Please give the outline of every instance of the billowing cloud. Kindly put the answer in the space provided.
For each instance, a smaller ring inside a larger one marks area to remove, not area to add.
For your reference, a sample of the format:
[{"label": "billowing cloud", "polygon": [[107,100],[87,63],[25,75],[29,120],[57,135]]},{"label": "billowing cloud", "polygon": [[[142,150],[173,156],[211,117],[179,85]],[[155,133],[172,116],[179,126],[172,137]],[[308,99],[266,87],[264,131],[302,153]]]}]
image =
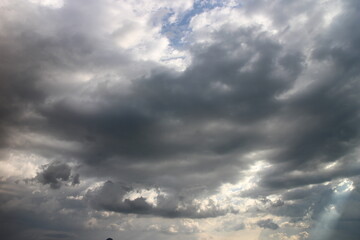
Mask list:
[{"label": "billowing cloud", "polygon": [[209,239],[239,238],[250,239],[309,239],[331,224],[333,230],[327,239],[343,238],[356,239],[359,213],[351,210],[359,206],[358,186],[360,172],[359,149],[360,32],[356,26],[360,19],[358,2],[333,0],[315,1],[223,1],[193,0],[177,2],[165,0],[149,1],[122,0],[118,1],[5,0],[0,5],[0,146],[0,185],[0,219],[10,219],[0,233],[10,239],[86,239],[90,236],[104,239],[121,235],[122,239]]},{"label": "billowing cloud", "polygon": [[49,184],[52,189],[56,189],[60,188],[63,183],[68,183],[71,179],[71,185],[75,185],[80,183],[80,175],[76,173],[73,177],[71,174],[71,167],[65,163],[57,162],[50,163],[52,164],[42,166],[42,171],[38,173],[34,180],[35,180],[44,185],[45,185]]},{"label": "billowing cloud", "polygon": [[67,165],[65,164],[61,164],[55,163],[48,166],[44,166],[44,168],[42,172],[41,172],[36,176],[36,180],[45,185],[45,184],[49,184],[51,188],[56,189],[61,187],[62,182],[65,182],[69,180],[71,172],[71,168]]},{"label": "billowing cloud", "polygon": [[[221,216],[231,212],[237,212],[233,209],[229,208],[224,208],[220,205],[211,199],[197,199],[191,198],[191,192],[177,193],[165,192],[160,189],[137,189],[108,181],[98,189],[87,191],[86,198],[95,209],[124,213],[134,213],[148,215],[155,215],[170,218],[205,218]],[[197,196],[193,192],[192,196]]]},{"label": "billowing cloud", "polygon": [[266,228],[274,230],[278,229],[280,227],[275,223],[274,223],[272,219],[268,219],[264,220],[259,220],[257,223],[258,226],[262,228]]}]

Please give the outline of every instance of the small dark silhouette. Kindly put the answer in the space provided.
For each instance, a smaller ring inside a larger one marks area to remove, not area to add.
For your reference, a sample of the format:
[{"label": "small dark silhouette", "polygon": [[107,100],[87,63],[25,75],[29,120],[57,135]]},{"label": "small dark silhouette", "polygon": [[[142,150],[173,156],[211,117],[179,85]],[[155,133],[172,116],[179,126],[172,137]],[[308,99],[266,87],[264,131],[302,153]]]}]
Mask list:
[{"label": "small dark silhouette", "polygon": [[105,240],[114,240],[112,238],[108,238]]}]

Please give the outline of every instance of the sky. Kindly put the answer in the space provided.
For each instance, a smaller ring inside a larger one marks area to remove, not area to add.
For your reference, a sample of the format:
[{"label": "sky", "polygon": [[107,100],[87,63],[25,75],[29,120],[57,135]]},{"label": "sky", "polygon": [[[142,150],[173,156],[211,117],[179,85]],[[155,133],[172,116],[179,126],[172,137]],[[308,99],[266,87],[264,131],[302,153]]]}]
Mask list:
[{"label": "sky", "polygon": [[360,1],[356,0],[134,0],[0,0],[0,239],[17,240],[103,240],[110,238],[121,240],[332,240],[338,239],[356,240],[360,234],[360,123]]}]

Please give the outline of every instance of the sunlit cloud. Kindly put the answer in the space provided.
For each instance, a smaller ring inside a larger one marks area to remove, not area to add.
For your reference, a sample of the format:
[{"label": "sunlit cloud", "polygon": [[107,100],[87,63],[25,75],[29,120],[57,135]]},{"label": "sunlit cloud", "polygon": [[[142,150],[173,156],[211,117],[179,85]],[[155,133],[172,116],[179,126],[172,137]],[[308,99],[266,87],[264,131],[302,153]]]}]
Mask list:
[{"label": "sunlit cloud", "polygon": [[356,27],[360,20],[357,0],[286,1],[244,0],[153,0],[2,0],[0,4],[0,197],[0,235],[9,240],[107,239],[208,240],[236,239],[251,240],[332,240],[336,239],[357,240],[360,232],[354,225],[360,215],[359,190],[360,173],[358,124],[360,120],[359,108],[360,72],[359,31]]},{"label": "sunlit cloud", "polygon": [[331,236],[334,231],[334,227],[337,222],[341,216],[342,212],[344,208],[348,198],[354,189],[353,181],[349,179],[342,179],[337,185],[333,187],[333,194],[331,198],[330,204],[325,207],[319,218],[315,223],[315,227],[310,233],[309,240],[326,240]]}]

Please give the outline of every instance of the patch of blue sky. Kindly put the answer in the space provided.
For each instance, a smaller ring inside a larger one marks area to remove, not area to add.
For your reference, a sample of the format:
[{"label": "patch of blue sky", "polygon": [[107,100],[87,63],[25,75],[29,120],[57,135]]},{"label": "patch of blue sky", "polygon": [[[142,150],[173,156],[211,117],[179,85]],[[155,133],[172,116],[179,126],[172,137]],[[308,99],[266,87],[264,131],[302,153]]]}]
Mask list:
[{"label": "patch of blue sky", "polygon": [[232,4],[229,4],[229,1],[221,0],[195,0],[192,8],[184,13],[180,16],[178,16],[176,21],[172,22],[171,19],[175,13],[171,10],[165,15],[163,19],[163,23],[161,33],[167,36],[170,41],[171,46],[175,48],[182,48],[185,43],[183,39],[191,30],[189,27],[190,22],[193,17],[207,11],[209,11],[215,8],[222,7],[230,7],[234,8],[241,7],[241,3],[238,1],[232,1]]}]

